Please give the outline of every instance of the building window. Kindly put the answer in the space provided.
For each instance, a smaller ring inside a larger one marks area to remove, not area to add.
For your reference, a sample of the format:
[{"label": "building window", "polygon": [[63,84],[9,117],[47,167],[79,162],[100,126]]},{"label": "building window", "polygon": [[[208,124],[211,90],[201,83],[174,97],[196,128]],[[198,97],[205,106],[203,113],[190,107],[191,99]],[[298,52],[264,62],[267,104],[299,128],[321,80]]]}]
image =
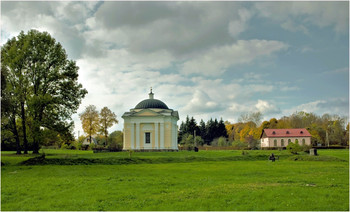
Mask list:
[{"label": "building window", "polygon": [[295,139],[295,144],[299,144],[299,143],[298,139]]},{"label": "building window", "polygon": [[291,139],[288,139],[288,146],[291,142]]},{"label": "building window", "polygon": [[274,143],[275,148],[277,145],[277,140],[275,138]]},{"label": "building window", "polygon": [[150,140],[151,142],[150,137],[150,132],[146,132],[145,135],[145,142],[146,144],[150,144],[151,143]]},{"label": "building window", "polygon": [[305,145],[305,139],[302,139],[302,145]]},{"label": "building window", "polygon": [[284,144],[284,139],[281,139],[281,145],[283,148]]}]

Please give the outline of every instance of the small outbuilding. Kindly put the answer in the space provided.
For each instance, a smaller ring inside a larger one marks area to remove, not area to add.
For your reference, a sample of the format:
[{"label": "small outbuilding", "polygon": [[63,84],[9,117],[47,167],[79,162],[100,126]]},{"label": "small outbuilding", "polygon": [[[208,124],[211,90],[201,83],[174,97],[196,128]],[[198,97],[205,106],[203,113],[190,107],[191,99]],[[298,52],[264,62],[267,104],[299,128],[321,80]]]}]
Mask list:
[{"label": "small outbuilding", "polygon": [[294,143],[298,142],[301,145],[311,145],[311,134],[304,128],[298,128],[296,129],[264,129],[260,137],[261,141],[261,148],[272,147],[286,147],[289,143],[293,142]]},{"label": "small outbuilding", "polygon": [[91,137],[91,141],[89,136],[88,136],[89,137],[85,138],[82,144],[83,145],[88,145],[88,146],[92,143],[96,145],[98,144],[96,139],[93,137]]}]

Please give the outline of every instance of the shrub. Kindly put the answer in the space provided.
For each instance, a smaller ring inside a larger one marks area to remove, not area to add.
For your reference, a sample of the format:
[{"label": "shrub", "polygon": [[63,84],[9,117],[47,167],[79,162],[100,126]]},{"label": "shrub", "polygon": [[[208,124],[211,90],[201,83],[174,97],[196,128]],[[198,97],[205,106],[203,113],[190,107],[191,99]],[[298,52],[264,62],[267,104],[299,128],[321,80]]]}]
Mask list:
[{"label": "shrub", "polygon": [[299,146],[298,142],[295,143],[291,142],[291,143],[287,145],[286,149],[291,153],[294,154],[298,154],[298,152],[302,151],[302,149],[300,145]]},{"label": "shrub", "polygon": [[224,137],[220,137],[218,140],[218,146],[223,147],[223,146],[227,146],[226,138]]},{"label": "shrub", "polygon": [[195,142],[195,144],[200,145],[202,146],[204,143],[204,141],[201,136],[196,136],[194,140]]},{"label": "shrub", "polygon": [[70,147],[65,143],[61,145],[61,149],[68,149]]},{"label": "shrub", "polygon": [[308,145],[302,145],[301,147],[301,151],[303,151],[309,153],[309,151],[312,147]]},{"label": "shrub", "polygon": [[232,146],[238,149],[244,149],[248,148],[248,143],[241,141],[233,141],[232,144]]},{"label": "shrub", "polygon": [[90,148],[91,150],[95,148],[96,145],[93,143],[92,142],[89,146],[89,150]]},{"label": "shrub", "polygon": [[192,135],[190,134],[185,134],[183,137],[181,142],[180,143],[182,146],[183,144],[184,149],[189,151],[194,150],[194,139]]}]

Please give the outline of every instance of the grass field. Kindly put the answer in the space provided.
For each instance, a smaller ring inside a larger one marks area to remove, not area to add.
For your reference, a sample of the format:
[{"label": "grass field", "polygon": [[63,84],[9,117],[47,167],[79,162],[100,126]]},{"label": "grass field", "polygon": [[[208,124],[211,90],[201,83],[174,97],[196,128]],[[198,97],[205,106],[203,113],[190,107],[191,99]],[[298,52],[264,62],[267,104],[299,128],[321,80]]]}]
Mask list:
[{"label": "grass field", "polygon": [[[281,211],[292,210],[314,210],[349,211],[349,150],[319,150],[319,156],[313,157],[306,155],[292,156],[286,151],[245,151],[249,153],[242,156],[242,151],[201,151],[197,153],[193,152],[135,152],[130,160],[128,153],[124,152],[114,153],[94,153],[87,151],[59,150],[44,150],[46,156],[45,160],[37,165],[24,165],[20,163],[35,156],[17,156],[12,152],[2,152],[1,158],[5,165],[1,167],[1,210],[82,210],[86,211],[107,210],[240,210],[277,210]],[[268,155],[273,152],[281,158],[274,163],[267,160]],[[78,164],[76,165],[58,165],[65,164]]]}]

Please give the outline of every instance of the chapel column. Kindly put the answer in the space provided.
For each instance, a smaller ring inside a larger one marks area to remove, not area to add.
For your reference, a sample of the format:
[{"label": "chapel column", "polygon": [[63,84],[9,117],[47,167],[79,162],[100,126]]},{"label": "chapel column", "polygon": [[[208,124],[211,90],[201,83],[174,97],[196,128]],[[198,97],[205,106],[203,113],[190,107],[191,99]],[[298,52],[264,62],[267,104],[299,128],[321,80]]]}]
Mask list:
[{"label": "chapel column", "polygon": [[140,124],[138,121],[136,124],[136,148],[134,148],[139,150],[140,148]]},{"label": "chapel column", "polygon": [[164,137],[164,123],[160,123],[160,140],[159,138],[160,142],[160,149],[164,149],[164,142],[165,144]]},{"label": "chapel column", "polygon": [[135,131],[134,126],[135,125],[133,122],[131,123],[130,124],[131,137],[130,142],[130,148],[132,149],[136,148],[134,146],[135,139],[133,138],[135,138],[134,133],[134,129]]},{"label": "chapel column", "polygon": [[159,149],[158,134],[158,130],[159,126],[158,122],[156,122],[154,123],[155,135],[155,142],[154,140],[155,144],[155,149]]}]

